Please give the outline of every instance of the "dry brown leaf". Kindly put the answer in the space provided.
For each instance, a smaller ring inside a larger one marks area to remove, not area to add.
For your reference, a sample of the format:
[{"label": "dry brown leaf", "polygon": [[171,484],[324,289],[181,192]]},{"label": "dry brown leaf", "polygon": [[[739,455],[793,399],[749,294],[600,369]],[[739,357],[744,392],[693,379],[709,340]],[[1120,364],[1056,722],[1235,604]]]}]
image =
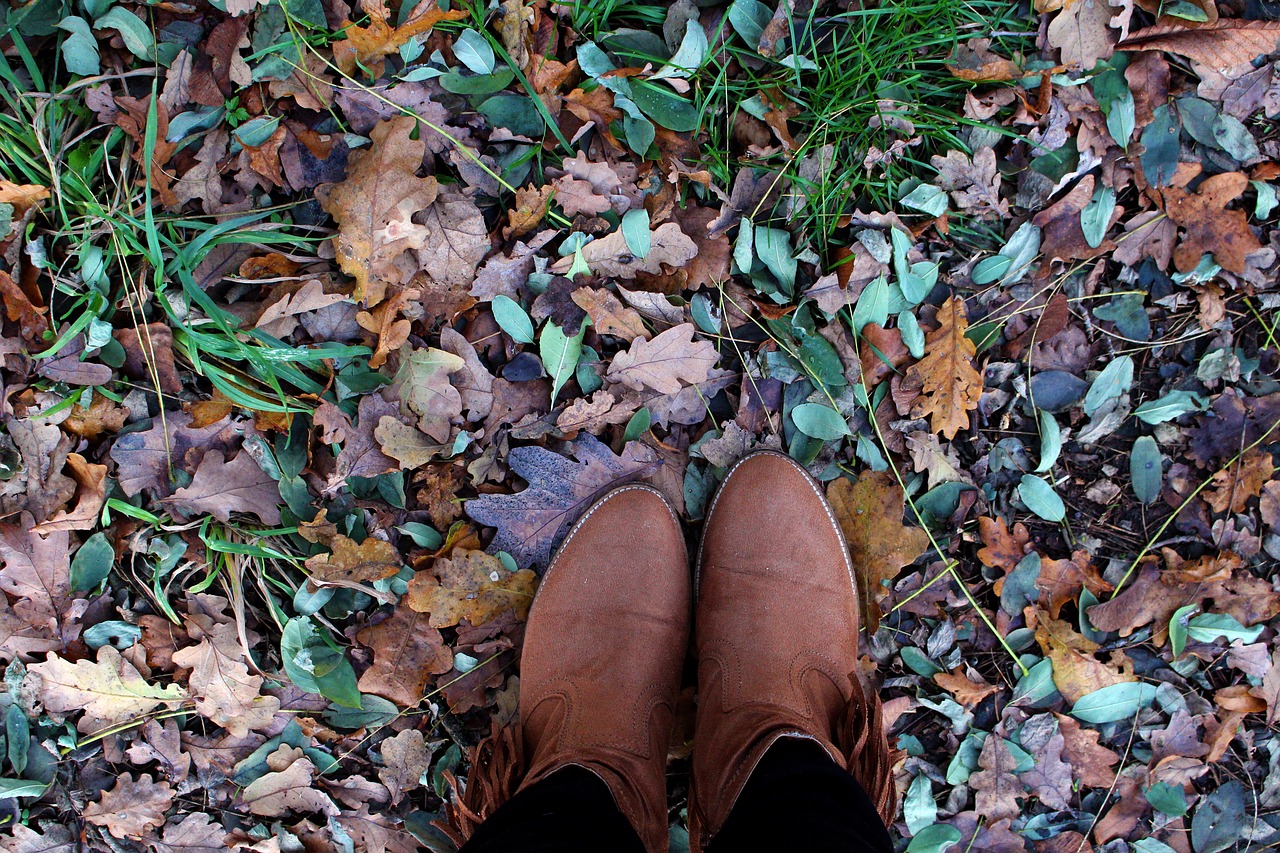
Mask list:
[{"label": "dry brown leaf", "polygon": [[976,345],[965,336],[968,325],[963,298],[954,295],[938,309],[937,318],[940,326],[926,335],[926,356],[908,370],[907,379],[921,386],[921,395],[913,406],[912,417],[929,416],[932,431],[950,439],[969,426],[969,411],[976,409],[983,389],[982,375],[974,366],[973,359],[976,354]]},{"label": "dry brown leaf", "polygon": [[357,281],[352,298],[369,306],[381,302],[389,285],[403,283],[403,274],[393,264],[405,251],[422,247],[428,238],[428,230],[411,219],[414,215],[432,206],[440,190],[434,177],[417,177],[426,149],[426,141],[410,137],[417,125],[413,117],[401,116],[376,125],[372,131],[370,149],[353,153],[344,182],[318,186],[316,195],[324,209],[338,222],[339,228],[335,241],[335,251],[340,268]]},{"label": "dry brown leaf", "polygon": [[1115,752],[1099,744],[1100,735],[1096,730],[1084,727],[1080,722],[1071,717],[1055,713],[1059,726],[1059,731],[1064,738],[1063,754],[1083,786],[1109,788],[1117,776],[1114,767],[1120,760],[1120,756]]},{"label": "dry brown leaf", "polygon": [[1040,574],[1036,584],[1040,593],[1039,600],[1053,618],[1057,619],[1063,606],[1076,600],[1083,589],[1087,588],[1097,597],[1113,589],[1098,573],[1086,550],[1074,551],[1071,560],[1042,558]]},{"label": "dry brown leaf", "polygon": [[1105,664],[1094,657],[1100,646],[1079,634],[1068,624],[1057,619],[1041,618],[1036,630],[1036,638],[1045,654],[1053,662],[1053,680],[1059,691],[1068,702],[1073,704],[1084,696],[1114,684],[1137,681],[1132,664],[1123,652],[1111,652],[1111,664]]},{"label": "dry brown leaf", "polygon": [[149,839],[149,845],[155,853],[221,853],[227,849],[225,842],[227,834],[221,825],[215,822],[205,813],[193,812],[185,815],[179,820],[177,814],[168,821],[159,840]]},{"label": "dry brown leaf", "polygon": [[402,470],[413,470],[421,467],[450,450],[448,445],[433,443],[421,431],[390,416],[383,416],[374,430],[374,435],[383,453],[399,462]]},{"label": "dry brown leaf", "polygon": [[946,64],[947,70],[955,77],[972,82],[1006,82],[1021,78],[1023,73],[1017,64],[992,52],[989,38],[974,38],[959,43],[954,49]]},{"label": "dry brown leaf", "polygon": [[203,456],[189,486],[177,490],[166,502],[187,514],[210,514],[225,522],[230,521],[231,512],[256,515],[262,522],[276,527],[281,521],[279,506],[281,500],[278,483],[262,470],[247,450],[242,450],[227,463],[220,451],[210,450]]},{"label": "dry brown leaf", "polygon": [[40,675],[40,699],[48,710],[63,714],[83,711],[77,727],[83,734],[93,734],[110,727],[125,724],[159,707],[174,708],[188,700],[186,691],[174,684],[164,687],[147,683],[138,670],[111,645],[104,645],[97,651],[97,661],[81,660],[74,663],[53,655],[44,663],[34,664],[28,669]]},{"label": "dry brown leaf", "polygon": [[847,542],[858,581],[862,624],[870,634],[876,631],[881,615],[879,600],[884,592],[884,581],[892,580],[904,566],[911,565],[930,545],[928,534],[923,528],[905,526],[902,521],[905,505],[902,488],[890,473],[865,470],[855,482],[842,478],[835,479],[827,488],[827,496]]},{"label": "dry brown leaf", "polygon": [[[697,255],[697,246],[673,221],[661,225],[651,232],[651,248],[643,259],[633,256],[620,229],[586,244],[580,252],[593,274],[608,277],[631,279],[642,273],[661,274],[663,264],[673,267],[682,267]],[[574,255],[559,259],[551,268],[552,273],[566,274],[574,263]]]},{"label": "dry brown leaf", "polygon": [[685,323],[662,332],[650,340],[633,340],[628,351],[617,353],[606,372],[606,379],[612,383],[619,383],[638,392],[647,387],[662,394],[675,394],[687,385],[694,385],[706,381],[719,356],[714,345],[708,341],[695,341],[693,337],[696,330],[693,324]]},{"label": "dry brown leaf", "polygon": [[1114,9],[1107,0],[1066,0],[1048,28],[1047,33],[1049,44],[1060,49],[1062,64],[1083,70],[1090,70],[1101,60],[1109,58],[1112,54],[1115,35],[1109,27]]},{"label": "dry brown leaf", "polygon": [[950,693],[961,704],[968,708],[972,709],[984,699],[998,691],[1000,687],[984,682],[975,682],[965,675],[962,668],[958,668],[953,673],[938,673],[934,675],[934,681]]},{"label": "dry brown leaf", "polygon": [[535,230],[545,217],[553,191],[551,186],[536,188],[531,183],[528,187],[517,189],[515,193],[516,206],[508,211],[508,224],[503,230],[503,239],[525,236]]},{"label": "dry brown leaf", "polygon": [[83,811],[84,819],[88,822],[107,829],[114,838],[122,839],[143,840],[165,823],[165,813],[173,803],[174,791],[166,782],[154,782],[149,774],[143,774],[136,781],[129,773],[121,775],[112,789],[103,793],[100,801],[91,803]]},{"label": "dry brown leaf", "polygon": [[332,553],[315,555],[307,559],[305,565],[311,573],[310,581],[317,586],[333,586],[355,588],[375,596],[384,595],[362,585],[392,576],[398,572],[402,565],[399,554],[391,543],[369,535],[361,544],[340,533],[326,517],[327,513],[322,509],[314,521],[298,524],[299,534],[309,541],[330,547]]},{"label": "dry brown leaf", "polygon": [[49,637],[60,638],[59,625],[71,609],[70,570],[70,538],[65,530],[43,535],[34,532],[31,515],[23,514],[16,524],[0,524],[0,560],[4,561],[0,573],[0,589],[16,598],[14,612],[26,623]]},{"label": "dry brown leaf", "polygon": [[991,732],[986,739],[979,757],[979,765],[982,769],[971,774],[968,781],[969,787],[975,792],[975,806],[978,812],[991,821],[1015,817],[1022,813],[1017,798],[1026,794],[1024,786],[1015,774],[1016,763],[1003,737]]},{"label": "dry brown leaf", "polygon": [[931,159],[931,164],[939,173],[937,185],[950,193],[958,208],[978,217],[992,217],[1007,218],[1009,214],[1009,202],[1001,197],[1001,177],[997,167],[994,148],[985,147],[978,150],[972,158],[960,151],[949,151],[946,156],[934,155]]},{"label": "dry brown leaf", "polygon": [[1248,69],[1258,56],[1274,52],[1280,42],[1280,22],[1275,21],[1232,19],[1221,19],[1215,22],[1191,28],[1181,25],[1158,25],[1133,33],[1116,47],[1120,50],[1136,52],[1147,51],[1165,51],[1183,56],[1225,75]]},{"label": "dry brown leaf", "polygon": [[1003,519],[984,517],[980,517],[978,521],[980,537],[985,546],[978,551],[978,556],[983,564],[993,568],[999,568],[1006,574],[1012,571],[1031,549],[1030,534],[1023,523],[1016,523],[1011,532]]},{"label": "dry brown leaf", "polygon": [[598,334],[615,335],[633,343],[637,338],[647,339],[650,334],[638,312],[633,309],[623,305],[617,297],[605,288],[587,288],[583,287],[573,291],[570,295],[571,300],[590,315],[594,331]]},{"label": "dry brown leaf", "polygon": [[391,13],[383,0],[361,0],[360,6],[371,18],[369,27],[357,26],[347,20],[342,30],[346,37],[332,45],[334,62],[345,75],[352,75],[358,67],[365,67],[374,79],[382,75],[386,57],[394,54],[407,42],[431,30],[440,21],[459,20],[468,14],[462,9],[443,11],[433,2],[424,9],[420,4],[415,10],[418,14],[397,28],[388,23]]},{"label": "dry brown leaf", "polygon": [[537,576],[527,568],[513,573],[506,570],[499,559],[482,551],[462,549],[454,552],[451,558],[439,558],[429,571],[418,571],[410,582],[406,600],[409,607],[420,613],[429,614],[429,624],[434,628],[452,627],[465,618],[472,626],[482,625],[509,610],[514,610],[518,619],[523,620],[527,615],[537,584]]},{"label": "dry brown leaf", "polygon": [[453,667],[453,655],[445,645],[439,631],[428,624],[426,617],[401,602],[389,617],[358,632],[357,640],[370,648],[373,654],[373,663],[360,677],[358,685],[361,692],[383,696],[401,706],[415,706],[426,693],[427,686],[434,676],[449,672]]},{"label": "dry brown leaf", "polygon": [[384,766],[378,769],[378,776],[391,795],[391,805],[398,803],[406,792],[419,788],[419,779],[431,765],[431,754],[426,745],[422,731],[410,729],[401,732],[397,735],[382,742],[380,749]]},{"label": "dry brown leaf", "polygon": [[280,707],[279,698],[262,694],[264,680],[260,675],[250,675],[245,652],[234,624],[217,622],[207,614],[195,612],[187,617],[186,626],[190,637],[198,641],[198,645],[178,650],[172,657],[174,665],[191,669],[188,685],[200,715],[229,731],[233,736],[244,737],[252,730],[266,730],[271,726]]},{"label": "dry brown leaf", "polygon": [[283,744],[265,759],[270,771],[247,785],[239,797],[252,814],[273,817],[281,816],[290,811],[322,813],[328,815],[336,815],[339,809],[323,792],[313,787],[316,771],[314,764],[304,756],[301,749]]},{"label": "dry brown leaf", "polygon": [[1182,187],[1165,187],[1162,192],[1168,217],[1185,231],[1173,257],[1175,266],[1180,272],[1189,272],[1197,266],[1205,253],[1212,253],[1216,262],[1226,269],[1240,275],[1245,273],[1248,255],[1261,249],[1261,244],[1248,224],[1248,216],[1243,210],[1227,210],[1226,205],[1240,197],[1249,185],[1249,178],[1242,172],[1232,172],[1212,176],[1204,180],[1193,194]]},{"label": "dry brown leaf", "polygon": [[1247,450],[1243,457],[1234,464],[1215,473],[1209,486],[1205,491],[1205,501],[1215,513],[1240,513],[1244,511],[1249,500],[1260,495],[1263,488],[1271,478],[1275,468],[1271,454],[1258,448]]}]

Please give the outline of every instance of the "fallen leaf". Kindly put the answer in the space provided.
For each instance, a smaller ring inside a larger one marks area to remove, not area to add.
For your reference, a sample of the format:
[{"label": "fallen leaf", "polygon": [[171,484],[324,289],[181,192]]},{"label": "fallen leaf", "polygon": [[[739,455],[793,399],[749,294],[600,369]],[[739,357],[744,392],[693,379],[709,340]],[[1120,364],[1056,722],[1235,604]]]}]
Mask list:
[{"label": "fallen leaf", "polygon": [[987,697],[999,691],[999,686],[981,682],[976,682],[963,674],[962,668],[958,668],[952,673],[938,673],[934,675],[934,681],[953,696],[959,703],[967,708],[972,709]]},{"label": "fallen leaf", "polygon": [[477,550],[458,550],[451,557],[438,559],[428,571],[418,571],[410,581],[407,596],[407,605],[415,611],[429,615],[429,624],[434,628],[453,627],[465,618],[473,626],[483,625],[509,609],[514,610],[519,621],[526,617],[537,585],[537,577],[531,570],[523,569],[513,573],[506,570],[498,558]]},{"label": "fallen leaf", "polygon": [[457,20],[466,17],[466,12],[459,9],[444,12],[433,2],[416,6],[414,10],[417,14],[396,28],[388,23],[391,13],[384,0],[361,0],[360,7],[371,19],[368,27],[358,26],[347,20],[341,30],[346,37],[332,44],[334,61],[343,74],[349,76],[359,67],[365,68],[375,80],[382,75],[386,57],[397,53],[402,45],[429,31],[439,22]]},{"label": "fallen leaf", "polygon": [[604,288],[584,288],[575,289],[570,295],[572,300],[590,316],[593,327],[597,334],[617,336],[631,342],[637,339],[647,339],[650,334],[641,317],[635,310],[623,305],[610,291]]},{"label": "fallen leaf", "polygon": [[40,699],[47,709],[59,713],[84,712],[76,726],[82,734],[94,734],[111,727],[127,724],[161,706],[173,708],[187,701],[187,692],[177,685],[162,687],[148,683],[133,665],[123,658],[113,646],[105,645],[98,649],[96,661],[80,660],[74,663],[62,658],[51,655],[46,662],[30,665],[29,670],[40,675]]},{"label": "fallen leaf", "polygon": [[696,330],[693,324],[686,323],[664,331],[650,340],[637,339],[632,342],[630,349],[615,356],[606,372],[606,379],[637,391],[648,388],[663,394],[672,394],[680,391],[682,387],[706,381],[719,356],[714,345],[708,341],[694,341],[693,336]]},{"label": "fallen leaf", "polygon": [[937,316],[939,327],[926,335],[926,356],[907,370],[907,380],[921,387],[921,395],[912,408],[912,417],[929,416],[932,431],[950,439],[969,426],[969,412],[977,408],[983,388],[982,374],[972,364],[977,346],[964,335],[968,327],[963,298],[953,296],[939,308]]},{"label": "fallen leaf", "polygon": [[116,479],[125,495],[131,497],[146,489],[154,489],[168,494],[171,484],[170,470],[195,467],[201,455],[210,449],[230,453],[234,443],[244,431],[244,427],[227,419],[201,428],[191,427],[191,416],[184,412],[173,412],[154,419],[150,429],[121,435],[114,442],[109,456],[116,462]]},{"label": "fallen leaf", "polygon": [[1280,22],[1274,21],[1237,19],[1233,18],[1189,28],[1180,24],[1153,26],[1134,33],[1115,47],[1123,51],[1165,51],[1186,57],[1201,65],[1209,67],[1222,74],[1232,76],[1247,69],[1258,56],[1274,52],[1280,42]]},{"label": "fallen leaf", "polygon": [[422,303],[430,317],[449,319],[475,302],[469,292],[475,282],[478,267],[491,250],[491,244],[483,214],[468,191],[457,185],[442,186],[435,202],[417,216],[425,228],[425,240],[416,253],[418,267],[421,271],[416,281],[424,281]]},{"label": "fallen leaf", "polygon": [[187,685],[199,714],[237,737],[244,737],[252,730],[266,730],[271,726],[280,707],[279,699],[262,693],[264,678],[249,673],[248,659],[234,623],[218,623],[207,614],[193,613],[185,621],[189,636],[199,644],[179,650],[172,655],[174,665],[192,669]]},{"label": "fallen leaf", "polygon": [[892,580],[904,566],[910,565],[931,546],[925,529],[905,526],[902,521],[905,505],[902,488],[890,473],[864,470],[855,482],[842,477],[831,482],[827,489],[827,496],[847,542],[858,581],[862,625],[871,634],[877,630],[881,614],[879,600],[885,591],[884,582]]},{"label": "fallen leaf", "polygon": [[1062,753],[1082,785],[1090,787],[1110,788],[1116,777],[1114,766],[1120,762],[1120,756],[1115,752],[1099,744],[1100,735],[1096,730],[1085,727],[1072,717],[1055,713],[1064,742]]},{"label": "fallen leaf", "polygon": [[312,522],[304,522],[298,525],[299,535],[311,542],[322,544],[331,549],[331,553],[318,554],[308,558],[305,564],[310,573],[310,581],[317,586],[334,586],[358,589],[372,595],[374,591],[363,585],[397,574],[402,565],[399,553],[391,543],[370,535],[358,544],[352,539],[338,532],[335,526],[326,519],[326,511],[322,510]]},{"label": "fallen leaf", "polygon": [[1056,619],[1040,618],[1036,631],[1036,638],[1046,656],[1052,661],[1054,683],[1067,701],[1073,704],[1086,695],[1116,684],[1137,681],[1132,664],[1122,651],[1110,652],[1111,664],[1105,664],[1094,655],[1101,647],[1075,631],[1069,624]]},{"label": "fallen leaf", "polygon": [[986,739],[979,757],[979,765],[982,769],[971,774],[968,783],[975,795],[975,809],[991,821],[1018,816],[1022,812],[1017,799],[1026,794],[1024,786],[1015,774],[1016,763],[1004,739],[993,732]]},{"label": "fallen leaf", "polygon": [[1099,61],[1109,58],[1113,50],[1113,35],[1110,25],[1113,9],[1107,0],[1066,0],[1047,29],[1048,43],[1060,49],[1062,64],[1081,70],[1091,70]]},{"label": "fallen leaf", "polygon": [[466,502],[465,511],[477,523],[498,529],[490,549],[508,551],[521,566],[547,566],[552,550],[575,518],[608,489],[646,475],[651,465],[637,460],[628,449],[619,458],[603,444],[589,435],[582,435],[568,446],[577,461],[536,446],[517,447],[511,450],[508,461],[511,471],[523,478],[529,485],[524,491],[511,495],[484,495]]},{"label": "fallen leaf", "polygon": [[1271,454],[1259,448],[1254,448],[1246,451],[1242,458],[1234,464],[1215,473],[1205,493],[1205,501],[1215,513],[1244,513],[1248,500],[1260,496],[1263,486],[1267,484],[1275,470]]},{"label": "fallen leaf", "polygon": [[402,116],[378,124],[372,129],[370,149],[352,154],[345,181],[317,187],[316,195],[322,206],[339,224],[335,250],[341,270],[357,280],[352,299],[372,306],[382,301],[389,285],[404,283],[402,274],[393,264],[406,251],[422,247],[429,237],[428,230],[413,221],[413,216],[432,205],[437,199],[439,187],[434,177],[421,178],[416,175],[426,151],[426,141],[410,137],[417,124],[413,117]]},{"label": "fallen leaf", "polygon": [[[642,259],[633,256],[621,229],[584,245],[580,253],[593,274],[601,276],[625,279],[631,279],[642,273],[661,274],[663,264],[673,267],[680,267],[692,260],[697,254],[697,245],[673,222],[667,222],[651,232],[649,252]],[[550,268],[553,273],[566,274],[574,263],[573,255],[560,259]]]},{"label": "fallen leaf", "polygon": [[1241,275],[1245,273],[1248,255],[1261,249],[1261,244],[1248,223],[1248,216],[1243,210],[1227,210],[1226,205],[1241,196],[1249,185],[1248,177],[1239,171],[1211,176],[1204,180],[1194,193],[1182,187],[1165,187],[1161,191],[1169,218],[1184,230],[1182,239],[1174,251],[1174,264],[1179,272],[1188,272],[1194,269],[1204,254],[1211,252],[1215,260],[1225,269]]},{"label": "fallen leaf", "polygon": [[416,350],[403,360],[391,387],[393,392],[398,394],[406,413],[417,417],[420,429],[438,442],[443,443],[450,441],[454,419],[461,417],[463,403],[460,391],[451,384],[451,374],[463,369],[465,364],[462,358],[440,349],[427,348]]},{"label": "fallen leaf", "polygon": [[419,787],[419,779],[431,766],[431,755],[425,744],[425,740],[421,730],[409,729],[383,741],[380,748],[384,766],[378,769],[378,777],[391,794],[391,805],[398,803],[406,793]]},{"label": "fallen leaf", "polygon": [[34,532],[30,514],[22,514],[18,524],[0,524],[0,557],[4,564],[0,571],[0,589],[17,599],[13,611],[24,622],[52,639],[61,637],[59,626],[71,607],[70,572],[70,540],[67,531],[56,531],[44,536]]},{"label": "fallen leaf", "polygon": [[992,52],[990,48],[990,38],[972,38],[959,43],[953,50],[946,64],[947,70],[954,76],[970,82],[1006,82],[1018,79],[1024,75],[1021,69],[1013,62]]},{"label": "fallen leaf", "polygon": [[[958,208],[977,217],[997,216],[1005,219],[1009,214],[1008,201],[1000,197],[1001,178],[997,167],[994,149],[990,147],[983,147],[976,152],[972,159],[961,151],[950,151],[944,156],[934,155],[930,162],[939,173],[937,185],[950,193]],[[1080,2],[1093,2],[1093,0],[1080,0]]]},{"label": "fallen leaf", "polygon": [[312,786],[317,772],[314,764],[303,755],[303,750],[282,744],[265,759],[271,771],[249,783],[242,791],[239,798],[249,809],[252,814],[274,817],[281,816],[291,811],[336,815],[339,811],[336,805],[322,792]]},{"label": "fallen leaf", "polygon": [[221,825],[217,824],[206,814],[192,811],[179,819],[176,814],[165,826],[160,839],[151,838],[147,842],[155,853],[220,853],[228,848],[225,842],[227,834]]},{"label": "fallen leaf", "polygon": [[370,648],[373,654],[373,663],[360,677],[358,685],[361,692],[383,696],[401,706],[414,706],[424,697],[428,685],[434,676],[449,672],[453,667],[453,655],[445,645],[439,631],[428,624],[426,618],[402,602],[396,606],[389,617],[358,632],[356,637],[359,642]]},{"label": "fallen leaf", "polygon": [[165,823],[165,813],[173,803],[175,791],[166,783],[153,781],[149,774],[143,774],[135,780],[129,773],[120,776],[113,788],[103,793],[99,801],[88,804],[83,811],[84,819],[88,822],[107,829],[111,835],[119,839],[144,840]]},{"label": "fallen leaf", "polygon": [[264,472],[250,454],[244,449],[227,463],[220,451],[210,450],[203,457],[194,475],[190,486],[178,489],[167,501],[181,511],[188,514],[210,514],[224,522],[229,522],[232,512],[256,515],[263,522],[274,527],[281,523],[279,508],[281,498],[277,482]]}]

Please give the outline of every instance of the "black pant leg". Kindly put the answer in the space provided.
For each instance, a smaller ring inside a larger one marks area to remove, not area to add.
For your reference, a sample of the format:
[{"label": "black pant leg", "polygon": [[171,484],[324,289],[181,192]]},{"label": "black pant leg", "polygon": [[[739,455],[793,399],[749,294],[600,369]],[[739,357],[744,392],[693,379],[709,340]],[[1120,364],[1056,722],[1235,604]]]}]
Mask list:
[{"label": "black pant leg", "polygon": [[867,794],[856,780],[836,764],[822,747],[810,740],[790,737],[775,741],[758,764],[721,829],[708,846],[708,853],[737,853],[760,850],[802,850],[812,853],[835,850],[844,853],[892,853],[893,846],[888,832]]},{"label": "black pant leg", "polygon": [[570,766],[559,770],[518,793],[485,821],[462,848],[460,853],[567,853],[613,851],[620,853],[644,853],[644,847],[629,821],[616,806],[612,795],[605,783],[594,774],[580,767]]}]

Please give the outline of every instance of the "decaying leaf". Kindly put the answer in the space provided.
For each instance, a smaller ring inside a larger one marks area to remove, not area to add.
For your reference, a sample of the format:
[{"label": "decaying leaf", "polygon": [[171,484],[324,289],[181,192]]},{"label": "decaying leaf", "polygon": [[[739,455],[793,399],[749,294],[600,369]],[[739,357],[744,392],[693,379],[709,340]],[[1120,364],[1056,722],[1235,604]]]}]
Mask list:
[{"label": "decaying leaf", "polygon": [[888,472],[863,471],[856,482],[840,477],[828,486],[827,495],[846,539],[858,581],[862,623],[868,631],[875,632],[881,616],[879,601],[884,589],[883,583],[893,579],[903,567],[915,561],[930,545],[928,534],[923,528],[905,526],[902,521],[905,508],[903,490]]},{"label": "decaying leaf", "polygon": [[402,706],[416,705],[426,693],[428,685],[434,676],[449,672],[453,667],[453,657],[436,628],[430,626],[425,616],[402,603],[384,620],[361,630],[356,639],[373,651],[373,663],[360,677],[358,685],[362,692],[380,695]]},{"label": "decaying leaf", "polygon": [[85,821],[105,828],[115,837],[121,839],[143,840],[153,830],[164,825],[166,812],[173,803],[174,791],[166,782],[154,782],[149,774],[143,774],[135,780],[130,774],[123,774],[112,789],[103,793],[100,801],[88,804],[83,813]]},{"label": "decaying leaf", "polygon": [[514,610],[518,619],[523,620],[529,611],[538,577],[529,569],[509,572],[496,557],[477,550],[455,551],[452,557],[438,559],[429,571],[419,571],[410,582],[407,597],[408,606],[419,613],[427,614],[432,628],[452,627],[465,618],[472,626],[483,625],[507,610]]},{"label": "decaying leaf", "polygon": [[636,339],[628,351],[617,353],[605,374],[607,379],[638,391],[646,387],[663,394],[674,394],[686,385],[695,385],[706,380],[710,371],[719,357],[713,344],[707,341],[693,341],[695,327],[691,324],[682,324],[658,334],[651,340]]},{"label": "decaying leaf", "polygon": [[281,499],[277,482],[263,471],[247,451],[242,450],[228,462],[218,450],[210,450],[203,456],[190,485],[179,489],[166,501],[185,514],[209,514],[229,523],[232,512],[253,514],[266,524],[275,526],[280,524],[279,506]]},{"label": "decaying leaf", "polygon": [[114,647],[106,645],[97,650],[97,661],[81,660],[74,663],[52,654],[46,662],[32,665],[28,668],[40,676],[40,694],[42,703],[50,710],[65,714],[82,711],[77,727],[82,733],[93,734],[110,727],[129,723],[159,707],[175,708],[187,700],[187,692],[177,685],[161,686],[148,683],[131,663],[124,659]]},{"label": "decaying leaf", "polygon": [[931,430],[950,439],[969,426],[969,412],[977,408],[983,385],[982,376],[973,363],[977,346],[964,335],[968,325],[963,298],[953,296],[938,309],[938,328],[926,335],[926,356],[907,370],[907,380],[921,388],[921,395],[912,410],[912,417],[930,416]]}]

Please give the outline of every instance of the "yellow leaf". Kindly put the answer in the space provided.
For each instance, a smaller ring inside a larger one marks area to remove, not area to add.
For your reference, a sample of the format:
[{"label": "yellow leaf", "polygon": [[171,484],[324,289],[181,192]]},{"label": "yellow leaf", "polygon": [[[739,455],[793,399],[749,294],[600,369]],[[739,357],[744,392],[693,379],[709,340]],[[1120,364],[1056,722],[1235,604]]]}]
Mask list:
[{"label": "yellow leaf", "polygon": [[97,661],[81,660],[74,663],[52,655],[47,662],[33,665],[28,668],[41,677],[41,701],[47,709],[59,713],[84,711],[77,727],[80,732],[88,734],[132,721],[162,705],[172,706],[187,699],[187,692],[177,685],[162,687],[148,683],[131,663],[123,658],[114,647],[107,645],[99,648]]},{"label": "yellow leaf", "polygon": [[451,559],[439,559],[430,571],[421,571],[410,581],[407,596],[409,607],[418,612],[430,614],[429,624],[436,628],[451,627],[464,618],[473,626],[482,625],[512,608],[518,619],[523,620],[527,615],[537,584],[537,576],[528,569],[512,573],[507,571],[498,558],[478,550],[457,550]]},{"label": "yellow leaf", "polygon": [[926,356],[908,370],[907,381],[923,389],[911,412],[913,418],[929,415],[931,430],[950,439],[969,425],[968,412],[977,408],[983,385],[981,373],[974,366],[975,344],[965,336],[968,324],[962,299],[954,295],[939,308],[937,315],[939,327],[926,336]]}]

